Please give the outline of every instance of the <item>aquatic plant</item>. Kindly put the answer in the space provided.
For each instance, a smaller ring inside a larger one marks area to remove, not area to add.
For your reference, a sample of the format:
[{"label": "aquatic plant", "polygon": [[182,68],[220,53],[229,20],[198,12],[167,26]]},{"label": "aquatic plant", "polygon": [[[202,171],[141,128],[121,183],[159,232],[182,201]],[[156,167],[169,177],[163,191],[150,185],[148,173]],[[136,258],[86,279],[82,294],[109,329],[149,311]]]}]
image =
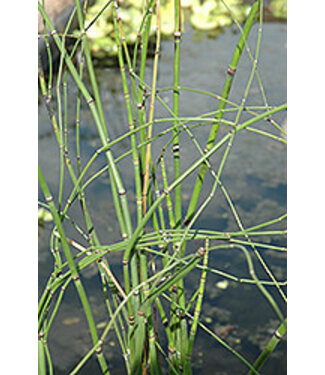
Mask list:
[{"label": "aquatic plant", "polygon": [[[237,22],[243,22],[248,14],[250,6],[243,0],[189,0],[181,2],[180,11],[184,20],[183,24],[190,23],[195,29],[204,31],[213,30],[220,30]],[[89,29],[87,34],[89,39],[91,51],[94,57],[101,58],[117,54],[114,32],[113,21],[113,12],[111,7],[106,7],[107,0],[97,0],[95,4],[88,8],[85,19],[86,25],[93,22],[92,21],[105,6],[106,8],[99,19]],[[125,39],[128,44],[134,44],[137,37],[137,32],[141,23],[143,7],[143,2],[134,0],[123,0],[119,7],[119,14],[124,24]],[[171,16],[173,9],[173,0],[162,0],[160,7],[160,27],[162,36],[167,37],[171,37],[173,33],[173,20]],[[282,0],[273,0],[270,5],[269,9],[275,17],[286,18],[286,1]],[[155,33],[156,15],[153,13],[149,36],[153,37]]]},{"label": "aquatic plant", "polygon": [[[93,25],[104,23],[107,30],[101,35],[96,35],[85,21],[85,8],[76,0],[76,11],[80,31],[71,52],[66,49],[65,44],[69,22],[63,34],[58,34],[40,2],[38,8],[60,53],[60,57],[55,95],[52,95],[52,75],[46,78],[39,65],[40,86],[58,148],[60,159],[60,169],[58,177],[58,192],[55,196],[39,166],[39,182],[44,198],[41,206],[52,214],[53,223],[50,248],[53,256],[53,268],[39,301],[39,375],[54,373],[49,339],[54,320],[62,304],[67,288],[74,287],[78,295],[90,333],[91,343],[88,351],[69,373],[76,374],[91,357],[96,356],[102,374],[115,373],[109,366],[107,352],[107,336],[112,330],[120,347],[127,374],[162,374],[165,367],[172,374],[191,373],[197,330],[202,330],[245,364],[250,374],[256,374],[274,350],[286,331],[285,315],[270,288],[286,303],[285,280],[277,281],[259,248],[284,252],[284,247],[256,241],[262,236],[285,236],[285,230],[271,227],[284,221],[286,215],[249,227],[245,226],[222,178],[223,172],[234,140],[241,133],[255,132],[276,142],[286,143],[285,134],[274,118],[276,114],[287,110],[286,104],[268,105],[257,68],[263,27],[263,1],[256,0],[250,8],[243,26],[237,21],[235,4],[228,2],[229,11],[236,21],[240,35],[227,71],[222,93],[211,93],[199,88],[183,87],[181,83],[181,45],[183,29],[181,2],[177,0],[160,4],[159,0],[150,0],[137,9],[135,0],[132,15],[127,17],[117,1],[107,1],[91,10]],[[253,364],[204,323],[201,316],[206,288],[206,278],[213,274],[219,274],[225,280],[217,286],[226,291],[229,279],[241,285],[250,284],[256,287],[274,312],[279,326]],[[88,38],[103,39],[107,33],[112,34],[112,46],[106,52],[116,51],[120,70],[128,130],[116,139],[109,139],[109,122],[105,116]],[[103,244],[98,235],[87,197],[89,184],[95,184],[103,174],[109,174],[108,200],[112,202],[110,216],[115,215],[119,230],[120,241]],[[213,199],[217,190],[221,191],[228,204],[238,230],[231,232],[193,227]],[[172,4],[174,55],[171,87],[159,88],[158,76],[163,28],[163,8]],[[104,324],[96,324],[82,272],[94,264],[97,268],[107,318]],[[85,162],[80,155],[81,122],[80,109],[82,102],[88,106],[101,145]],[[209,265],[211,253],[224,249],[242,254],[248,273],[247,277],[232,275]],[[201,113],[193,117],[182,116],[180,97],[184,92],[216,98],[217,108],[211,113]],[[76,151],[76,158],[72,160],[69,151],[67,77],[69,73],[78,88],[78,92],[73,145]],[[236,103],[230,99],[231,89],[244,50],[252,61],[241,103]],[[188,137],[197,149],[198,156],[188,168],[182,168],[182,137]],[[246,100],[254,78],[258,81],[264,102],[262,106],[246,106]],[[127,192],[119,162],[122,158],[132,164],[133,178],[133,192]],[[211,128],[206,144],[202,147],[196,138],[195,129],[208,124]],[[111,253],[121,253],[123,273],[119,278],[110,263]],[[192,174],[197,176],[188,205],[181,192]],[[259,24],[254,52],[249,48],[248,37],[257,18]],[[80,243],[66,234],[67,221],[81,235],[86,245]],[[114,152],[114,145],[128,140],[128,151],[117,157]],[[153,151],[160,137],[166,139],[157,159],[153,159]],[[71,207],[79,202],[83,218],[70,217]],[[169,113],[168,117],[157,118],[155,110],[158,103]],[[202,195],[208,172],[213,182],[208,195]],[[148,44],[154,31],[154,56],[152,60],[148,57]],[[90,173],[93,165],[101,156],[104,164],[102,170]],[[200,281],[195,285],[184,283],[195,271]],[[81,54],[80,65],[76,67],[73,57],[79,45]],[[166,168],[166,158],[170,151],[173,156],[172,170]],[[172,94],[172,104],[168,104],[161,95],[167,92]],[[71,179],[72,187],[67,193],[64,189],[65,178]],[[256,126],[260,121],[269,125],[268,131],[260,130]],[[265,279],[261,279],[255,269],[257,263],[264,272]],[[235,117],[233,121],[225,120],[224,114],[231,111]],[[163,122],[169,126],[161,131],[158,125]],[[243,121],[240,115],[244,112],[250,116]],[[138,32],[133,36],[130,26],[136,27]],[[212,162],[219,155],[217,168]],[[149,79],[148,64],[153,64]],[[211,2],[204,6],[213,11]],[[193,0],[192,7],[202,6]],[[107,27],[106,18],[111,20],[111,26]],[[129,42],[134,52],[131,56]],[[277,135],[270,130],[277,129]]]}]

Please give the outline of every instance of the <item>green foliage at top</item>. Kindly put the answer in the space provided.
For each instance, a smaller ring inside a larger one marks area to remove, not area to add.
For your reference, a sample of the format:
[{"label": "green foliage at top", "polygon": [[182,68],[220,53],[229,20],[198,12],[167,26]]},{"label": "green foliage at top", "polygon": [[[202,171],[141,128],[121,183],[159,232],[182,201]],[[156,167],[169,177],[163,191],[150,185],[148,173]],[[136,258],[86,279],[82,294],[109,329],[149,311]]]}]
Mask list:
[{"label": "green foliage at top", "polygon": [[232,24],[234,20],[243,21],[246,17],[249,11],[249,5],[244,5],[242,0],[231,0],[226,2],[215,0],[208,0],[201,2],[198,0],[192,0],[190,21],[193,27],[199,30],[213,30],[219,28],[223,28],[228,26]]},{"label": "green foliage at top", "polygon": [[[185,0],[181,2],[182,10],[182,19],[186,19],[197,30],[219,30],[230,25],[235,21],[243,22],[249,11],[250,6],[243,4],[243,0],[229,0],[225,1],[219,0]],[[94,56],[98,58],[117,54],[117,47],[115,41],[113,21],[113,4],[110,4],[105,10],[100,17],[89,29],[87,33],[90,43],[91,50]],[[123,22],[124,32],[127,44],[131,44],[135,43],[142,18],[145,1],[137,0],[124,0],[119,7],[119,14]],[[168,37],[174,33],[174,6],[172,0],[161,0],[161,36]],[[86,25],[91,23],[107,3],[107,0],[97,0],[95,5],[88,9],[86,19]],[[156,15],[153,13],[151,24],[151,36],[155,34],[156,20]]]},{"label": "green foliage at top", "polygon": [[270,4],[270,10],[275,17],[280,18],[287,18],[287,1],[285,0],[272,0]]},{"label": "green foliage at top", "polygon": [[[183,0],[181,4],[182,8],[182,18],[187,20],[195,29],[204,31],[219,30],[229,26],[235,22],[242,22],[246,19],[250,6],[246,4],[243,0]],[[87,33],[90,41],[90,47],[94,57],[101,58],[109,56],[113,56],[117,54],[117,47],[115,41],[113,21],[113,6],[111,3],[104,11],[101,16],[90,28]],[[120,15],[123,22],[126,41],[129,45],[135,43],[142,18],[144,6],[144,1],[138,0],[125,0],[121,2],[119,9]],[[161,0],[161,33],[164,37],[168,37],[172,35],[174,30],[173,15],[174,15],[173,0]],[[275,18],[286,18],[287,8],[287,4],[286,0],[273,0],[270,4],[269,9]],[[107,3],[107,0],[97,0],[95,4],[87,10],[86,25],[91,23]],[[156,15],[153,13],[151,25],[151,35],[155,33]]]}]

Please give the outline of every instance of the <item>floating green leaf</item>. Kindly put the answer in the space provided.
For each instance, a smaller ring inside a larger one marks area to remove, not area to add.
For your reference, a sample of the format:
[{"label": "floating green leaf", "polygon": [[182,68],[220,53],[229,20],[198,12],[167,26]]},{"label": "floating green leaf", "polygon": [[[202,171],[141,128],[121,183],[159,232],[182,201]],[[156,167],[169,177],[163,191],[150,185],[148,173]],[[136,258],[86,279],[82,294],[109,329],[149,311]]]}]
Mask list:
[{"label": "floating green leaf", "polygon": [[225,280],[221,280],[223,281],[220,281],[216,283],[216,287],[223,290],[227,289],[229,285],[229,281]]},{"label": "floating green leaf", "polygon": [[53,219],[52,215],[49,211],[42,207],[38,209],[38,222],[41,223],[45,222],[49,222],[53,221]]}]

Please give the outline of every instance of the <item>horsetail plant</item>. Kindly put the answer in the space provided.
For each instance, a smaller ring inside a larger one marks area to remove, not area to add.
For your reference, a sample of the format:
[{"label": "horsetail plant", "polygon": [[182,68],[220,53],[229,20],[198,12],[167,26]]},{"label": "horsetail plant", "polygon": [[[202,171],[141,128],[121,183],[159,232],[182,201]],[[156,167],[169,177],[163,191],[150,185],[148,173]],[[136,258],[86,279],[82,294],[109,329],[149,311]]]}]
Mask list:
[{"label": "horsetail plant", "polygon": [[[240,132],[252,132],[275,142],[287,143],[283,137],[254,127],[261,120],[280,131],[277,122],[270,117],[287,109],[286,104],[272,106],[268,105],[261,78],[257,70],[263,21],[263,1],[255,0],[243,27],[236,21],[240,36],[229,66],[222,93],[212,93],[200,88],[181,86],[181,43],[184,24],[181,0],[172,0],[173,44],[174,51],[170,87],[160,87],[159,76],[162,48],[162,11],[167,2],[160,0],[143,0],[143,14],[138,23],[137,36],[133,47],[127,43],[123,6],[118,0],[106,1],[89,24],[85,26],[85,17],[88,1],[75,0],[75,7],[63,32],[59,34],[44,9],[44,1],[39,1],[38,8],[44,23],[44,36],[49,67],[47,76],[39,63],[39,83],[59,151],[58,198],[52,196],[41,167],[39,167],[39,182],[45,201],[39,205],[52,213],[53,225],[50,235],[50,246],[54,264],[39,301],[38,372],[43,375],[55,373],[55,366],[48,343],[60,309],[64,303],[66,290],[74,285],[87,321],[91,342],[86,352],[73,367],[69,374],[77,374],[91,357],[96,357],[102,374],[115,373],[105,350],[109,335],[114,334],[122,355],[126,375],[162,375],[166,368],[170,374],[191,374],[197,335],[204,333],[221,345],[245,365],[250,375],[257,374],[286,332],[286,319],[269,288],[277,290],[285,303],[285,280],[277,280],[259,251],[285,252],[285,247],[262,241],[263,236],[285,236],[286,230],[269,228],[284,222],[286,215],[251,226],[245,226],[222,178],[234,139]],[[202,321],[208,274],[239,284],[255,285],[273,309],[279,326],[253,364]],[[118,137],[109,140],[110,113],[105,111],[87,34],[110,6],[127,126],[127,130]],[[110,198],[117,222],[120,239],[102,242],[88,196],[89,186],[94,185],[103,174],[108,174]],[[227,232],[197,228],[198,220],[212,202],[219,186],[238,229]],[[95,312],[85,286],[83,272],[95,263],[106,318],[100,325],[96,325]],[[219,100],[217,108],[194,116],[183,116],[180,98],[183,91]],[[101,144],[87,159],[81,161],[82,151],[83,101],[87,104]],[[235,73],[239,67],[239,61],[245,47],[251,62],[251,70],[240,104],[231,100],[230,95]],[[248,276],[221,269],[209,260],[221,250],[231,252],[240,251],[247,267]],[[70,97],[68,87],[71,77],[77,88],[75,115],[75,161],[70,151],[69,118]],[[191,141],[199,156],[185,169],[181,166],[183,136]],[[257,77],[264,105],[246,106],[246,100],[254,77]],[[126,194],[126,186],[120,161],[130,162],[133,168],[133,184],[130,194]],[[247,41],[253,25],[259,13],[259,26],[255,54],[251,53]],[[71,50],[66,43],[72,20],[76,14],[80,31]],[[189,177],[196,174],[196,181],[187,206],[182,191]],[[60,54],[58,73],[54,76],[52,53],[50,43],[52,38]],[[201,145],[195,133],[205,126],[211,128],[205,147]],[[76,201],[80,203],[83,222],[72,216],[70,209]],[[213,182],[208,195],[203,197],[206,172],[212,177]],[[110,257],[115,254],[121,257],[121,273],[115,269]],[[128,149],[116,156],[114,147],[129,142]],[[267,278],[255,273],[254,260],[262,266]],[[158,117],[157,103],[167,111],[168,116]],[[74,239],[66,229],[66,223],[82,240]],[[210,162],[217,154],[221,156],[217,169]],[[191,274],[197,274],[199,281],[193,291]],[[80,52],[79,69],[73,61],[78,47]],[[157,140],[162,140],[163,144],[155,160]],[[149,46],[154,42],[154,59],[149,58]],[[163,96],[163,92],[170,92],[172,97],[171,105]],[[233,122],[223,118],[226,113],[234,114]],[[105,164],[94,171],[95,162],[102,162],[102,157]],[[152,75],[148,77],[148,61],[152,62]],[[167,154],[171,149],[173,162],[169,165]],[[251,116],[248,120],[240,121],[244,112]],[[71,180],[72,188],[65,181],[66,175]],[[52,93],[52,85],[56,78],[56,89]],[[222,127],[230,131],[224,133],[218,130]],[[225,0],[224,6],[232,13]],[[56,98],[56,107],[51,101]]]}]

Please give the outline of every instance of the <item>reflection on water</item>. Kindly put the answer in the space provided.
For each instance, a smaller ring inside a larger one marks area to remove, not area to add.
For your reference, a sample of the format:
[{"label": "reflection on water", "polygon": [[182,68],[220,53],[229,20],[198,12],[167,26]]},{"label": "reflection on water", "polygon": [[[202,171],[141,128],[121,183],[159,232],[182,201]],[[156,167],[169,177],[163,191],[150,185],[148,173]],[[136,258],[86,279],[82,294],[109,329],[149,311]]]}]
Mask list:
[{"label": "reflection on water", "polygon": [[[222,176],[222,180],[239,213],[244,226],[248,227],[281,216],[286,210],[286,150],[284,145],[254,133],[245,132],[236,136]],[[231,280],[224,290],[216,286],[222,277],[209,273],[202,318],[205,324],[252,362],[260,352],[276,325],[274,313],[255,286],[239,284]],[[215,40],[202,38],[199,43],[193,43],[191,31],[187,29],[182,42],[181,84],[185,86],[219,93],[223,85],[225,72],[238,37],[229,28]],[[85,334],[87,327],[78,298],[73,287],[69,287],[55,321],[48,341],[57,374],[66,374],[89,349],[91,344],[89,335]],[[258,68],[269,104],[276,105],[286,102],[286,26],[282,24],[265,24]],[[222,375],[247,373],[247,368],[234,356],[204,333],[200,332],[197,338],[193,366],[195,375],[205,373]],[[95,184],[89,185],[87,199],[89,210],[102,243],[111,243],[120,240],[112,203],[110,197],[108,176],[99,177]],[[109,127],[109,134],[112,139],[124,133],[128,129],[119,73],[115,68],[98,70],[101,94]],[[39,111],[39,155],[41,167],[54,195],[58,190],[57,177],[59,170],[59,156],[55,139],[50,130],[45,108],[41,105]],[[238,230],[229,205],[219,190],[213,201],[196,223],[196,227],[224,231]],[[249,277],[245,258],[240,252],[223,250],[210,254],[210,265],[228,273],[242,277]],[[81,161],[84,166],[100,143],[86,103],[82,102],[81,129]],[[90,267],[81,276],[87,280],[86,286],[97,324],[106,318],[105,305],[101,303],[100,282],[96,270]],[[181,92],[181,110],[184,117],[216,110],[215,99],[187,92]],[[52,268],[52,258],[48,248],[50,226],[40,230],[39,249],[39,278],[41,291]],[[162,46],[158,87],[172,87],[173,42],[165,41]],[[286,345],[283,341],[262,370],[265,375],[286,375]],[[244,91],[251,64],[245,53],[241,61],[231,94],[231,100],[239,103]],[[286,261],[285,254],[261,249],[278,281],[285,279]],[[110,359],[114,374],[124,374],[121,354],[112,334],[107,340],[106,355]],[[185,136],[181,138],[182,168],[186,168],[200,155],[190,139]],[[130,157],[120,161],[123,181],[128,188],[130,201],[134,202],[132,189],[133,169]],[[74,129],[76,88],[69,82],[68,125],[72,140]],[[257,81],[254,81],[246,104],[262,105]],[[190,198],[195,178],[193,174],[182,186],[184,202]],[[80,373],[96,375],[100,373],[96,361],[91,359]],[[121,271],[121,260],[119,254],[111,254],[109,261],[118,277]],[[205,125],[194,134],[201,145],[205,143],[210,127]],[[163,137],[157,140],[153,153],[154,162],[167,140]],[[126,140],[113,150],[116,156],[122,154],[130,148]],[[92,167],[89,175],[106,165],[101,155]],[[82,213],[77,203],[70,208],[70,217],[80,218]],[[75,230],[67,224],[65,232],[83,244],[83,239],[76,236]],[[158,105],[156,109],[156,118],[170,116],[163,107]],[[208,195],[214,181],[208,175],[203,196]],[[285,240],[277,237],[267,239],[278,246],[285,246]],[[167,122],[158,124],[154,130],[155,134],[171,126]],[[168,105],[173,101],[169,92],[161,95]],[[166,153],[167,171],[172,168],[171,154]],[[72,186],[67,175],[64,189],[67,195]],[[194,274],[184,282],[192,284],[198,280],[198,274]],[[68,148],[72,160],[76,152],[72,142]],[[256,270],[260,277],[265,279],[265,273],[255,264]],[[285,117],[281,114],[273,117],[282,124]],[[218,166],[219,156],[211,161],[213,166]],[[285,308],[275,293],[276,300],[284,312]],[[225,115],[226,120],[234,119],[233,115]],[[266,125],[261,123],[259,129],[264,130]],[[250,39],[253,47],[256,36]],[[221,135],[229,129],[221,128]],[[275,127],[273,133],[279,135],[279,131]],[[284,228],[283,222],[276,228]],[[152,74],[148,66],[148,77]],[[263,242],[264,238],[255,240]]]}]

